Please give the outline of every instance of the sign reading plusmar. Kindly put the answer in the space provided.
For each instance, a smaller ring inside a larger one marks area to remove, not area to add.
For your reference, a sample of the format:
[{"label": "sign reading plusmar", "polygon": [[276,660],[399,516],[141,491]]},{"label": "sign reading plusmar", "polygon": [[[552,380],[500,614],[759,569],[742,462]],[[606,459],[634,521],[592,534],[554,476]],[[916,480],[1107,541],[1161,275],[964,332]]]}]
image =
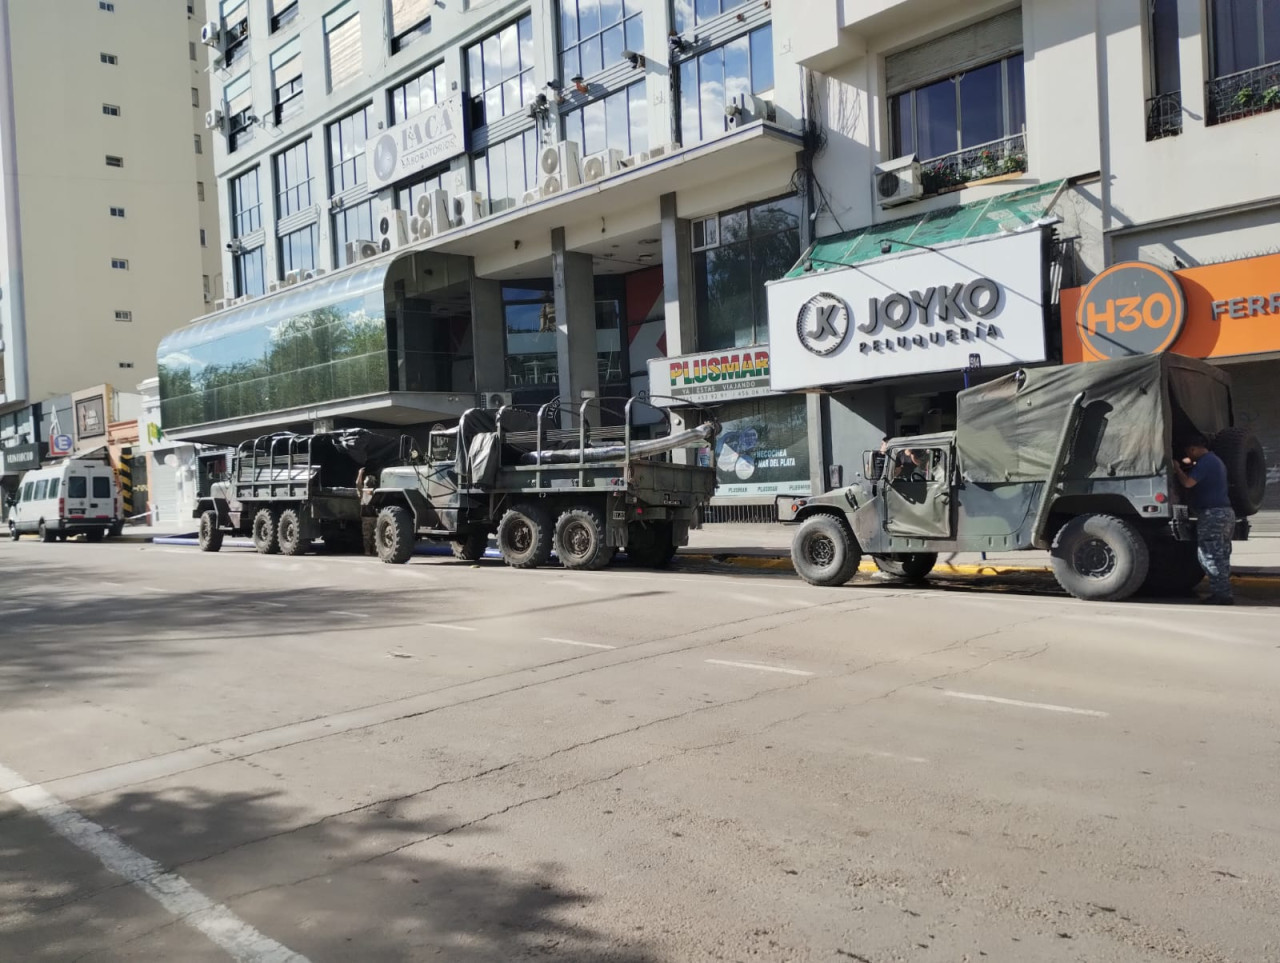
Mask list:
[{"label": "sign reading plusmar", "polygon": [[1108,360],[1164,352],[1170,348],[1182,333],[1187,314],[1186,302],[1181,285],[1174,275],[1154,265],[1141,262],[1125,262],[1113,266],[1096,276],[1082,292],[1076,314],[1077,335],[1088,360]]},{"label": "sign reading plusmar", "polygon": [[664,406],[681,402],[720,401],[757,397],[770,394],[770,357],[767,349],[751,348],[711,352],[668,358],[656,358],[650,361],[650,387],[655,405]]}]

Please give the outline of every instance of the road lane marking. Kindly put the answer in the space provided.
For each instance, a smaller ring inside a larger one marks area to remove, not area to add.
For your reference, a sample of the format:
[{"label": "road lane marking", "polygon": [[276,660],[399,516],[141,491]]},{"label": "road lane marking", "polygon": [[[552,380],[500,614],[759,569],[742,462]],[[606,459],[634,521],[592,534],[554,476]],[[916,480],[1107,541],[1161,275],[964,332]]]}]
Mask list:
[{"label": "road lane marking", "polygon": [[1038,709],[1048,711],[1097,717],[1109,717],[1109,713],[1104,711],[1070,707],[1053,704],[1039,703],[978,694],[961,692],[950,690],[943,690],[942,694],[949,697],[1007,705],[1017,707]]},{"label": "road lane marking", "polygon": [[423,623],[425,627],[456,631],[469,632],[473,632],[477,630],[475,627],[453,624],[428,622],[429,623]]},{"label": "road lane marking", "polygon": [[856,748],[852,750],[855,754],[909,762],[917,764],[925,764],[930,761],[923,757],[903,755],[886,751],[860,748]]},{"label": "road lane marking", "polygon": [[330,614],[332,615],[364,619],[370,617],[366,614],[340,610],[331,610]]},{"label": "road lane marking", "polygon": [[812,676],[816,673],[803,670],[793,669],[756,663],[742,662],[713,659],[703,660],[708,664],[780,673],[799,676]]},{"label": "road lane marking", "polygon": [[264,600],[254,600],[249,604],[254,604],[264,606],[281,608],[288,607],[287,603]]},{"label": "road lane marking", "polygon": [[585,642],[553,637],[542,637],[541,641],[556,643],[589,648],[609,650],[615,649],[615,646],[598,643]]},{"label": "road lane marking", "polygon": [[96,857],[105,868],[140,889],[185,924],[198,931],[240,963],[310,963],[306,958],[266,936],[236,916],[224,905],[214,902],[177,874],[166,872],[161,864],[145,856],[99,825],[94,823],[38,785],[30,783],[19,774],[0,765],[0,785],[14,786],[3,794],[31,813],[38,816],[55,832],[82,850]]}]

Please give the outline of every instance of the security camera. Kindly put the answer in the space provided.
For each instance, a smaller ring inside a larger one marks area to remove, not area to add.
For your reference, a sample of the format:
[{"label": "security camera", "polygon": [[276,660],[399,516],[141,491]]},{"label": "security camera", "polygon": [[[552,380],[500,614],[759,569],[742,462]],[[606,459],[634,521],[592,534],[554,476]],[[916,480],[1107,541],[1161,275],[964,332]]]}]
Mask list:
[{"label": "security camera", "polygon": [[645,66],[646,62],[644,55],[633,50],[629,49],[624,49],[621,53],[623,60],[629,62],[633,68],[641,68]]}]

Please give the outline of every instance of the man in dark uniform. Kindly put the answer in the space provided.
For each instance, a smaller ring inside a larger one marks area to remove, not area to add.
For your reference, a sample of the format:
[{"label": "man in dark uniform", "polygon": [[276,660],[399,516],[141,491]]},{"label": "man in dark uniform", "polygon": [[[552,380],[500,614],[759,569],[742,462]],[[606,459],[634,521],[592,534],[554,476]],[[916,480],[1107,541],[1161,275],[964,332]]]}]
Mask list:
[{"label": "man in dark uniform", "polygon": [[1231,542],[1236,520],[1229,498],[1227,471],[1221,459],[1208,449],[1206,438],[1194,435],[1183,443],[1182,449],[1186,457],[1195,462],[1188,471],[1175,461],[1174,470],[1180,484],[1187,490],[1188,500],[1197,515],[1197,551],[1199,562],[1209,579],[1211,594],[1201,601],[1205,604],[1233,605],[1230,575]]}]

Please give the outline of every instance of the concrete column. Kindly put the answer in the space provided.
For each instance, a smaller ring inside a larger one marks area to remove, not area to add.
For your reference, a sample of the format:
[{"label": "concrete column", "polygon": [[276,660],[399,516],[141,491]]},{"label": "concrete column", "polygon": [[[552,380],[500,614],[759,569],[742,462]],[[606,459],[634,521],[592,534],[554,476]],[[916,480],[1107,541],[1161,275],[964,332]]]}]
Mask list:
[{"label": "concrete column", "polygon": [[472,315],[471,328],[474,358],[475,383],[478,393],[506,390],[505,354],[505,328],[500,281],[483,278],[473,278],[471,282],[471,297]]},{"label": "concrete column", "polygon": [[696,307],[692,271],[691,232],[690,222],[677,216],[676,193],[666,193],[660,199],[666,336],[668,357],[691,353],[696,350]]},{"label": "concrete column", "polygon": [[[552,230],[552,259],[559,385],[562,407],[577,410],[582,404],[584,390],[599,394],[595,316],[594,279],[591,255],[566,250],[564,228],[559,227]],[[570,421],[562,419],[564,427],[570,427]]]}]

